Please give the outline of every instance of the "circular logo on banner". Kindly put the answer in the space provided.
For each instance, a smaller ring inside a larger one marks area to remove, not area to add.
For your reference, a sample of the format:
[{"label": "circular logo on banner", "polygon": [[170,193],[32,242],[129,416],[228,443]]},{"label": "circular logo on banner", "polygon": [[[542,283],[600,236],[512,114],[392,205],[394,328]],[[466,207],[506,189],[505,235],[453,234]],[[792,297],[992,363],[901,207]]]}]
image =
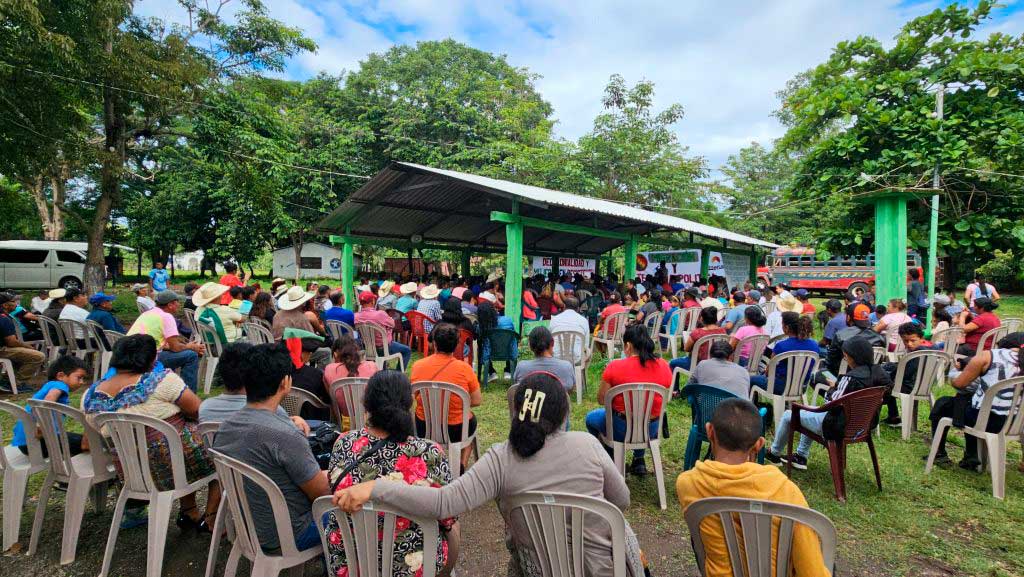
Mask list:
[{"label": "circular logo on banner", "polygon": [[340,269],[340,259],[336,258],[334,258],[330,260],[330,266],[332,270],[335,270]]},{"label": "circular logo on banner", "polygon": [[638,253],[636,259],[636,270],[643,271],[647,269],[649,265],[649,262],[646,256]]}]

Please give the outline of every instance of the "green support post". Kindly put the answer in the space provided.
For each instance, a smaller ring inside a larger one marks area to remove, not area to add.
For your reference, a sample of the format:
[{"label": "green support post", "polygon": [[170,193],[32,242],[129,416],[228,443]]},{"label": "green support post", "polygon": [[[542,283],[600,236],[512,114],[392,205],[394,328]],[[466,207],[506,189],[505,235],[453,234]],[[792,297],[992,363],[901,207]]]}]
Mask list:
[{"label": "green support post", "polygon": [[552,272],[557,279],[560,274],[559,270],[559,265],[560,257],[552,257]]},{"label": "green support post", "polygon": [[[353,285],[354,262],[353,250],[354,248],[351,239],[345,238],[341,248],[342,257],[341,268],[341,282],[343,294],[345,295],[345,303],[352,311],[357,309]],[[345,228],[346,238],[350,231],[348,227]]]},{"label": "green support post", "polygon": [[899,195],[880,197],[875,203],[875,255],[876,303],[885,304],[891,299],[905,299],[907,294],[907,201],[905,196]]},{"label": "green support post", "polygon": [[[507,243],[505,282],[505,316],[511,319],[516,331],[520,331],[520,324],[522,313],[522,298],[523,284],[522,277],[523,269],[522,265],[523,251],[523,224],[517,219],[511,219],[515,221],[506,223],[506,245]],[[514,212],[518,214],[518,202],[514,202]]]},{"label": "green support post", "polygon": [[758,266],[757,257],[757,252],[755,248],[751,246],[750,252],[749,275],[750,279],[750,283],[756,287],[757,283],[757,270]]},{"label": "green support post", "polygon": [[704,247],[700,249],[701,260],[700,275],[703,280],[707,281],[709,277],[710,261],[710,250],[708,246],[704,246]]},{"label": "green support post", "polygon": [[636,264],[638,248],[638,238],[636,234],[631,234],[628,239],[625,246],[624,263],[624,280],[636,278]]},{"label": "green support post", "polygon": [[463,277],[469,277],[471,272],[471,251],[468,249],[464,249],[461,254],[461,273]]}]

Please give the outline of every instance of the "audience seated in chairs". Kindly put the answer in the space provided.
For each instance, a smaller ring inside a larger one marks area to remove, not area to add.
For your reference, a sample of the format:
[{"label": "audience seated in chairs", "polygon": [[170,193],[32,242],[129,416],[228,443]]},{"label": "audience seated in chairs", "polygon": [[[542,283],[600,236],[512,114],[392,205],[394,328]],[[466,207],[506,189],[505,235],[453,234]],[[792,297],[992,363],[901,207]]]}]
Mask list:
[{"label": "audience seated in chairs", "polygon": [[[910,359],[907,364],[902,383],[893,383],[894,392],[886,395],[885,400],[887,408],[887,417],[883,422],[890,426],[897,426],[901,424],[899,413],[899,404],[893,393],[901,392],[907,394],[911,393],[917,375],[918,363],[917,359]],[[908,322],[899,326],[898,334],[908,353],[919,350],[942,350],[942,345],[934,345],[924,338],[923,325],[917,322]],[[886,362],[881,365],[891,380],[895,380],[898,363],[892,362]]]},{"label": "audience seated in chairs", "polygon": [[[0,358],[9,359],[17,372],[16,378],[23,381],[31,379],[41,368],[46,358],[45,354],[18,339],[15,321],[9,314],[18,305],[12,293],[2,292],[0,296]],[[6,383],[6,389],[9,393],[12,389],[13,383]]]},{"label": "audience seated in chairs", "polygon": [[[135,334],[118,340],[114,345],[110,366],[112,371],[90,387],[83,395],[81,405],[89,420],[102,412],[125,412],[158,418],[168,423],[179,432],[184,455],[187,479],[191,482],[214,473],[213,463],[207,454],[197,428],[197,421],[200,399],[179,376],[158,362],[156,340],[148,334]],[[180,498],[181,511],[176,524],[183,530],[195,529],[201,532],[209,532],[220,500],[219,485],[214,481],[210,486],[204,515],[197,508],[195,494]],[[154,429],[149,429],[147,435],[150,462],[165,464],[151,471],[158,490],[170,490],[174,485],[167,442],[162,435]],[[139,512],[128,513],[126,521],[130,526]],[[153,310],[160,311],[159,297],[171,291],[163,291],[158,296],[158,308]]]},{"label": "audience seated in chairs", "polygon": [[[706,428],[714,460],[697,461],[696,467],[680,474],[675,484],[680,505],[684,512],[693,502],[710,497],[734,497],[784,503],[807,507],[807,502],[799,488],[776,467],[757,464],[756,457],[766,441],[761,437],[762,421],[757,409],[751,402],[741,399],[726,399],[719,404]],[[701,534],[707,556],[703,573],[704,577],[732,577],[733,573],[723,527],[718,517],[708,517],[701,524]],[[811,529],[798,525],[794,529],[794,533],[790,557],[797,577],[827,576],[818,538]],[[771,573],[775,571],[774,562]]]},{"label": "audience seated in chairs", "polygon": [[[216,436],[214,449],[255,468],[270,478],[280,489],[287,505],[297,548],[302,551],[320,545],[320,537],[312,518],[311,505],[316,498],[329,494],[330,488],[326,472],[321,471],[305,436],[289,419],[278,412],[281,401],[291,390],[294,365],[287,349],[281,344],[255,345],[243,354],[241,376],[245,384],[247,404],[222,423]],[[247,495],[262,548],[271,550],[279,547],[274,516],[265,493],[257,488],[247,486]]]},{"label": "audience seated in chairs", "polygon": [[[846,319],[846,327],[836,332],[834,338],[830,340],[825,359],[825,368],[834,375],[838,375],[841,362],[843,358],[843,344],[848,340],[855,337],[866,338],[872,346],[886,346],[886,339],[880,334],[872,330],[870,320],[871,310],[869,306],[859,301],[855,301],[847,307],[845,315]],[[817,382],[826,382],[820,377]]]},{"label": "audience seated in chairs", "polygon": [[[864,337],[854,337],[843,342],[843,353],[850,370],[838,378],[836,385],[828,390],[825,395],[826,402],[836,399],[859,390],[874,387],[890,387],[892,382],[881,366],[873,363],[874,352],[871,342]],[[791,461],[794,468],[805,470],[812,443],[811,439],[802,435],[795,455],[784,455],[783,450],[789,438],[791,411],[787,409],[783,414],[776,430],[773,443],[765,458],[774,463],[787,462]],[[829,412],[812,413],[803,411],[800,420],[802,426],[818,434],[842,417]],[[805,316],[801,319],[810,322]]]},{"label": "audience seated in chairs", "polygon": [[128,330],[128,335],[145,334],[153,338],[159,351],[158,359],[163,366],[172,370],[180,369],[181,378],[191,391],[196,391],[198,384],[199,357],[204,351],[204,346],[197,342],[187,342],[180,334],[175,317],[181,305],[177,294],[167,289],[156,296],[156,306],[140,315]]},{"label": "audience seated in chairs", "polygon": [[537,372],[546,372],[555,376],[561,383],[567,392],[572,390],[575,385],[575,369],[571,362],[562,359],[554,358],[554,338],[548,328],[543,326],[537,326],[529,333],[529,346],[534,355],[533,359],[525,360],[518,363],[513,376],[513,382],[518,383],[529,374]]},{"label": "audience seated in chairs", "polygon": [[[435,442],[415,436],[411,411],[413,400],[410,382],[404,373],[392,369],[375,373],[370,379],[362,401],[367,413],[367,426],[344,434],[335,443],[329,467],[329,476],[332,487],[342,490],[362,482],[380,479],[388,479],[411,486],[440,487],[451,483],[451,472],[443,451]],[[394,577],[413,577],[417,574],[416,557],[409,554],[424,550],[423,535],[420,527],[411,527],[407,521],[396,527],[397,536],[394,551]],[[449,575],[457,560],[460,540],[457,518],[453,516],[441,521],[441,540],[432,546],[438,547],[438,575]],[[346,553],[339,540],[337,518],[332,514],[326,523],[327,543],[326,554],[330,576],[338,573],[339,568],[347,566]]]},{"label": "audience seated in chairs", "polygon": [[710,346],[709,358],[699,363],[694,371],[690,375],[686,385],[703,385],[722,389],[742,398],[750,398],[750,383],[748,371],[742,366],[729,360],[734,350],[729,343],[722,341],[715,341]]},{"label": "audience seated in chairs", "polygon": [[[482,402],[482,395],[479,381],[472,367],[464,361],[456,359],[453,355],[459,339],[458,329],[453,325],[446,323],[440,323],[434,329],[431,335],[435,352],[413,364],[411,372],[411,382],[416,383],[425,381],[450,383],[465,389],[469,394],[471,407],[479,406]],[[462,441],[463,411],[471,409],[462,406],[460,400],[453,397],[450,404],[448,417],[449,437],[452,441]],[[416,428],[418,436],[426,436],[426,418],[422,401],[418,401],[416,409]],[[466,469],[472,450],[472,444],[467,444],[463,449],[461,457],[462,470]],[[473,414],[469,427],[469,436],[474,435],[477,427],[477,419]]]},{"label": "audience seated in chairs", "polygon": [[[360,309],[353,317],[355,323],[372,323],[384,330],[384,336],[388,341],[389,352],[402,354],[403,367],[408,367],[411,359],[411,351],[410,347],[395,340],[394,335],[395,331],[402,329],[390,315],[382,310],[375,308],[376,300],[372,293],[364,292],[359,295]],[[376,342],[377,354],[384,354],[383,342]]]},{"label": "audience seated in chairs", "polygon": [[[569,411],[569,399],[559,380],[540,372],[527,377],[518,387],[513,404],[514,412],[508,442],[493,445],[478,463],[449,485],[437,488],[382,478],[378,480],[361,483],[335,493],[335,504],[345,511],[357,511],[370,499],[421,517],[445,519],[468,512],[496,498],[507,528],[510,553],[509,575],[526,576],[538,574],[529,531],[521,517],[513,517],[503,504],[509,497],[529,491],[566,492],[605,499],[621,509],[629,505],[629,490],[610,458],[593,436],[580,432],[565,432],[562,427]],[[611,533],[605,524],[595,523],[584,527],[585,575],[610,575],[612,571]],[[627,555],[631,577],[641,577],[644,573],[639,546],[634,534],[630,529],[627,533]]]},{"label": "audience seated in chairs", "polygon": [[692,366],[695,353],[700,361],[707,359],[708,353],[706,349],[702,351],[694,351],[692,350],[696,341],[705,336],[713,334],[726,334],[726,330],[718,325],[718,310],[713,307],[704,307],[700,313],[700,323],[698,327],[688,335],[683,348],[684,351],[691,354],[687,356],[674,359],[670,362],[670,368],[674,369],[680,367],[689,370]]},{"label": "audience seated in chairs", "polygon": [[107,295],[102,292],[98,292],[89,298],[89,304],[93,307],[87,316],[87,320],[93,321],[101,325],[104,330],[109,330],[123,334],[126,333],[126,329],[117,319],[112,313],[113,303],[117,297],[114,295]]}]

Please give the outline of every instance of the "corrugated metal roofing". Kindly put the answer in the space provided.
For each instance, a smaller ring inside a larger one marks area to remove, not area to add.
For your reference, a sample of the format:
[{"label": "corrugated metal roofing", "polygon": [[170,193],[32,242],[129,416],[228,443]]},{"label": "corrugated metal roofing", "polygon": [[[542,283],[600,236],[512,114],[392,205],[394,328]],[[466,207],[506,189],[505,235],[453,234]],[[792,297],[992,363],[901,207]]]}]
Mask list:
[{"label": "corrugated metal roofing", "polygon": [[[490,211],[511,211],[513,198],[520,202],[520,214],[552,221],[589,226],[594,228],[646,235],[656,232],[689,232],[708,239],[715,239],[751,246],[774,248],[775,244],[719,228],[618,203],[471,174],[408,163],[395,162],[381,171],[318,224],[318,231],[341,233],[347,223],[353,235],[407,240],[414,235],[421,235],[426,242],[462,243],[471,246],[504,247],[504,225],[490,221]],[[601,254],[624,244],[621,240],[526,228],[523,249],[566,255]]]}]

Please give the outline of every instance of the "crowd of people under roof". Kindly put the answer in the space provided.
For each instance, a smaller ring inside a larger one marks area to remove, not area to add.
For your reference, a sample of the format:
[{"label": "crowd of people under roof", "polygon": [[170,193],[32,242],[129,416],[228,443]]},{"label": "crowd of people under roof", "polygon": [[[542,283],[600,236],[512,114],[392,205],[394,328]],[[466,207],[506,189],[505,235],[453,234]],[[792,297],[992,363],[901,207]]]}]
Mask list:
[{"label": "crowd of people under roof", "polygon": [[[501,505],[502,499],[527,491],[559,491],[602,498],[625,510],[631,494],[602,439],[625,435],[623,398],[611,399],[613,431],[606,431],[606,408],[594,409],[584,417],[586,432],[569,430],[575,371],[570,360],[588,351],[557,351],[553,333],[576,331],[584,344],[625,314],[622,358],[608,359],[595,398],[603,408],[610,388],[624,383],[651,382],[686,397],[681,382],[673,383],[673,368],[692,369],[687,383],[722,388],[737,397],[721,403],[706,428],[714,457],[679,475],[675,489],[682,509],[707,496],[733,496],[808,506],[799,488],[775,467],[755,462],[763,447],[768,461],[806,469],[811,440],[804,436],[794,454],[784,452],[793,415],[785,410],[769,446],[762,436],[763,419],[750,399],[751,386],[767,387],[768,376],[745,367],[752,357],[745,339],[764,334],[772,339],[767,356],[806,350],[820,356],[822,367],[813,382],[829,383],[826,401],[873,386],[887,388],[886,425],[901,423],[893,392],[907,392],[914,368],[897,384],[895,362],[875,363],[874,347],[913,351],[944,346],[924,337],[952,326],[964,329],[957,351],[963,359],[949,372],[957,394],[938,399],[930,414],[933,430],[941,418],[956,416],[958,427],[975,423],[985,391],[1001,379],[1024,374],[1024,333],[1015,332],[979,348],[981,336],[998,325],[999,292],[979,276],[962,295],[940,294],[928,302],[914,270],[906,298],[877,304],[873,290],[826,301],[819,311],[805,290],[782,285],[729,287],[722,276],[687,284],[661,267],[650,277],[620,280],[614,275],[536,275],[523,282],[521,315],[531,355],[500,377],[516,385],[507,442],[495,444],[473,464],[468,444],[459,459],[463,474],[455,479],[439,444],[425,439],[427,415],[410,385],[426,380],[453,383],[468,392],[469,407],[454,399],[447,415],[450,439],[461,441],[464,414],[483,403],[480,377],[465,359],[469,340],[479,342],[484,385],[492,378],[488,334],[516,330],[499,274],[469,277],[363,275],[353,290],[356,302],[347,302],[347,291],[313,283],[297,287],[278,277],[266,288],[246,281],[232,262],[218,282],[186,283],[179,296],[162,265],[155,266],[148,282],[132,286],[139,314],[126,328],[112,312],[115,295],[62,289],[40,292],[25,309],[18,294],[0,293],[0,357],[13,361],[19,381],[31,381],[47,360],[33,345],[47,328],[37,317],[95,322],[124,336],[115,342],[108,372],[89,384],[85,362],[64,353],[46,365],[46,381],[32,397],[67,404],[70,394],[82,388],[81,407],[90,418],[107,411],[146,414],[166,421],[180,433],[190,480],[213,472],[212,460],[196,429],[198,422],[221,423],[212,449],[254,466],[273,480],[284,496],[298,549],[322,546],[309,504],[330,493],[341,510],[356,511],[371,499],[417,516],[440,520],[439,543],[424,543],[421,529],[404,525],[394,548],[398,576],[421,574],[424,546],[438,547],[438,570],[447,575],[468,552],[460,551],[459,516],[496,498],[506,523],[512,575],[539,575],[528,530]],[[291,417],[280,406],[293,387],[307,390],[328,405],[338,402],[342,431],[327,454],[314,454],[308,436],[331,421],[331,413],[308,406]],[[213,330],[222,345],[216,379],[223,393],[201,400],[197,393],[200,359],[207,351],[183,322],[183,307]],[[377,324],[391,351],[400,353],[407,372],[387,370],[366,359],[359,333],[331,334],[327,321]],[[370,379],[362,403],[369,417],[365,428],[344,431],[351,409],[331,394],[331,383],[350,376]],[[182,499],[177,524],[184,531],[210,532],[221,489],[213,483],[202,511],[194,495]],[[600,524],[585,527],[587,575],[610,575],[611,536]],[[827,575],[814,533],[800,526],[791,551],[797,575]],[[656,339],[675,332],[686,309],[699,309],[697,328],[686,335],[681,358],[663,359]],[[702,528],[708,550],[707,575],[731,575],[720,523]],[[280,546],[267,498],[255,489],[248,494],[264,549]],[[335,514],[326,523],[324,558],[331,575],[349,575]],[[424,314],[431,352],[413,363],[407,314]],[[649,568],[634,532],[628,531],[627,552],[630,575],[642,576]],[[276,343],[252,345],[244,339],[243,322],[265,322]],[[821,434],[830,413],[802,413],[802,428]],[[123,527],[146,524],[145,507],[129,503]],[[988,422],[989,431],[1001,427],[1010,401],[999,399]],[[641,479],[647,473],[644,450],[636,450],[628,471]],[[668,426],[660,401],[652,408],[651,436]],[[979,469],[975,443],[967,443],[961,468]],[[702,335],[729,335],[700,351],[693,348]],[[169,466],[153,470],[157,485],[170,487]],[[164,445],[152,443],[149,457],[158,462],[169,458]],[[28,432],[18,426],[11,443],[24,452]],[[519,357],[518,337],[501,356]],[[785,365],[777,367],[776,388],[786,383]],[[90,450],[77,434],[71,452]],[[646,322],[659,313],[661,326],[652,331]],[[943,440],[938,462],[949,463]],[[475,414],[470,418],[469,435],[478,428]],[[924,326],[929,306],[933,324]]]}]

